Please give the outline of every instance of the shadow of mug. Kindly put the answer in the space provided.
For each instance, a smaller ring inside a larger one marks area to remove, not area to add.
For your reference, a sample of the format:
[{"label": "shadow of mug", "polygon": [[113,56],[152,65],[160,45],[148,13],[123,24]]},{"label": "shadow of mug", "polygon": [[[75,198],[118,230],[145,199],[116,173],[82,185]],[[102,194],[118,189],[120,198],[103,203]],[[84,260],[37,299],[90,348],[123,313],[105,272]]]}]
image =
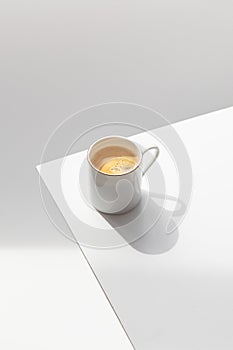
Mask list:
[{"label": "shadow of mug", "polygon": [[[179,209],[175,211],[176,212],[165,209],[163,204],[162,207],[160,201],[162,199],[164,204],[164,196],[157,193],[150,192],[149,195],[143,192],[141,201],[138,206],[129,212],[121,215],[115,215],[100,213],[105,219],[125,240],[131,247],[140,252],[146,254],[162,254],[172,249],[178,241],[179,235],[178,228],[172,221],[172,217],[183,215],[186,210],[186,206],[181,200],[169,195],[166,196],[166,201],[176,201],[179,205]],[[174,229],[171,233],[167,234],[167,229],[170,219]],[[133,236],[138,237],[136,240],[132,239]],[[145,206],[145,200],[147,201]]]}]

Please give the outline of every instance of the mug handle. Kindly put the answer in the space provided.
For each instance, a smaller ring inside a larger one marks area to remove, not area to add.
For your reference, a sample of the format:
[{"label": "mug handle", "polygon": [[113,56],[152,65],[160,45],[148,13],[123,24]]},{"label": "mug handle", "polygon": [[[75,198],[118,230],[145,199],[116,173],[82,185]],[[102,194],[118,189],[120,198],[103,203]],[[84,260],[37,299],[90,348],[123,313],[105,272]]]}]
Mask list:
[{"label": "mug handle", "polygon": [[143,152],[142,150],[142,159],[145,154],[146,153],[151,150],[156,150],[156,152],[152,160],[146,165],[144,170],[142,172],[142,176],[146,175],[145,174],[152,165],[155,162],[159,155],[160,151],[158,147],[156,146],[153,146],[149,147],[150,148],[144,150]]}]

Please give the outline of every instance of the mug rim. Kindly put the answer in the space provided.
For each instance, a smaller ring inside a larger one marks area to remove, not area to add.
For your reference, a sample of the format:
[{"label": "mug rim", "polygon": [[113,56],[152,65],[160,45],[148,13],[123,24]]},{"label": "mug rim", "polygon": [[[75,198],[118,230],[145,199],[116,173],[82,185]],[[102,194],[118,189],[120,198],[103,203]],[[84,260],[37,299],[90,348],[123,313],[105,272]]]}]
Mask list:
[{"label": "mug rim", "polygon": [[[100,138],[91,144],[87,152],[87,158],[88,162],[93,169],[99,173],[103,174],[101,175],[112,176],[122,176],[130,174],[138,168],[142,162],[142,152],[137,143],[133,141],[126,137],[118,135],[110,135],[108,136],[107,136]],[[111,138],[117,138],[127,140],[127,141],[132,143],[137,149],[140,156],[140,158],[137,164],[133,169],[128,171],[121,174],[108,174],[100,170],[93,165],[90,159],[90,154],[91,150],[95,145],[97,142],[101,141]]]}]

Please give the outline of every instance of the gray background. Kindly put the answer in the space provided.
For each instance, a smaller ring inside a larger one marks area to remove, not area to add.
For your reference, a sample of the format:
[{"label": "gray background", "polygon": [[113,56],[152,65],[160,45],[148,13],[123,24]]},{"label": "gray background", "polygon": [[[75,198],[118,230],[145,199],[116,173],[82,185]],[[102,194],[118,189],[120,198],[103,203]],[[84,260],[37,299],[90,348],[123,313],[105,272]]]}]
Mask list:
[{"label": "gray background", "polygon": [[233,5],[232,1],[130,1],[44,1],[14,1],[1,1],[0,20],[0,77],[1,103],[0,107],[1,125],[1,147],[0,244],[2,248],[11,247],[69,246],[71,243],[58,234],[47,218],[41,203],[35,165],[39,163],[43,146],[54,128],[68,116],[80,109],[98,103],[112,101],[129,101],[149,106],[160,111],[171,121],[176,121],[232,105],[233,69],[233,47],[232,43],[233,25],[232,17]]}]

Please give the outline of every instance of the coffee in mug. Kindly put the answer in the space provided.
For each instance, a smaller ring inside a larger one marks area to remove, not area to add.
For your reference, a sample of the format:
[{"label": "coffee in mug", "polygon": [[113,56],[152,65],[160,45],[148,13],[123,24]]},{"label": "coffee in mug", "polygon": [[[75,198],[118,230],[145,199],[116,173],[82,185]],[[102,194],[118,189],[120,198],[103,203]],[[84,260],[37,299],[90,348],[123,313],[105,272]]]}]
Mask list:
[{"label": "coffee in mug", "polygon": [[110,147],[106,147],[97,152],[96,152],[95,156],[92,161],[96,168],[97,168],[102,172],[109,175],[118,175],[126,173],[134,169],[137,165],[139,160],[137,154],[131,150],[125,147],[119,146],[112,146]]}]

